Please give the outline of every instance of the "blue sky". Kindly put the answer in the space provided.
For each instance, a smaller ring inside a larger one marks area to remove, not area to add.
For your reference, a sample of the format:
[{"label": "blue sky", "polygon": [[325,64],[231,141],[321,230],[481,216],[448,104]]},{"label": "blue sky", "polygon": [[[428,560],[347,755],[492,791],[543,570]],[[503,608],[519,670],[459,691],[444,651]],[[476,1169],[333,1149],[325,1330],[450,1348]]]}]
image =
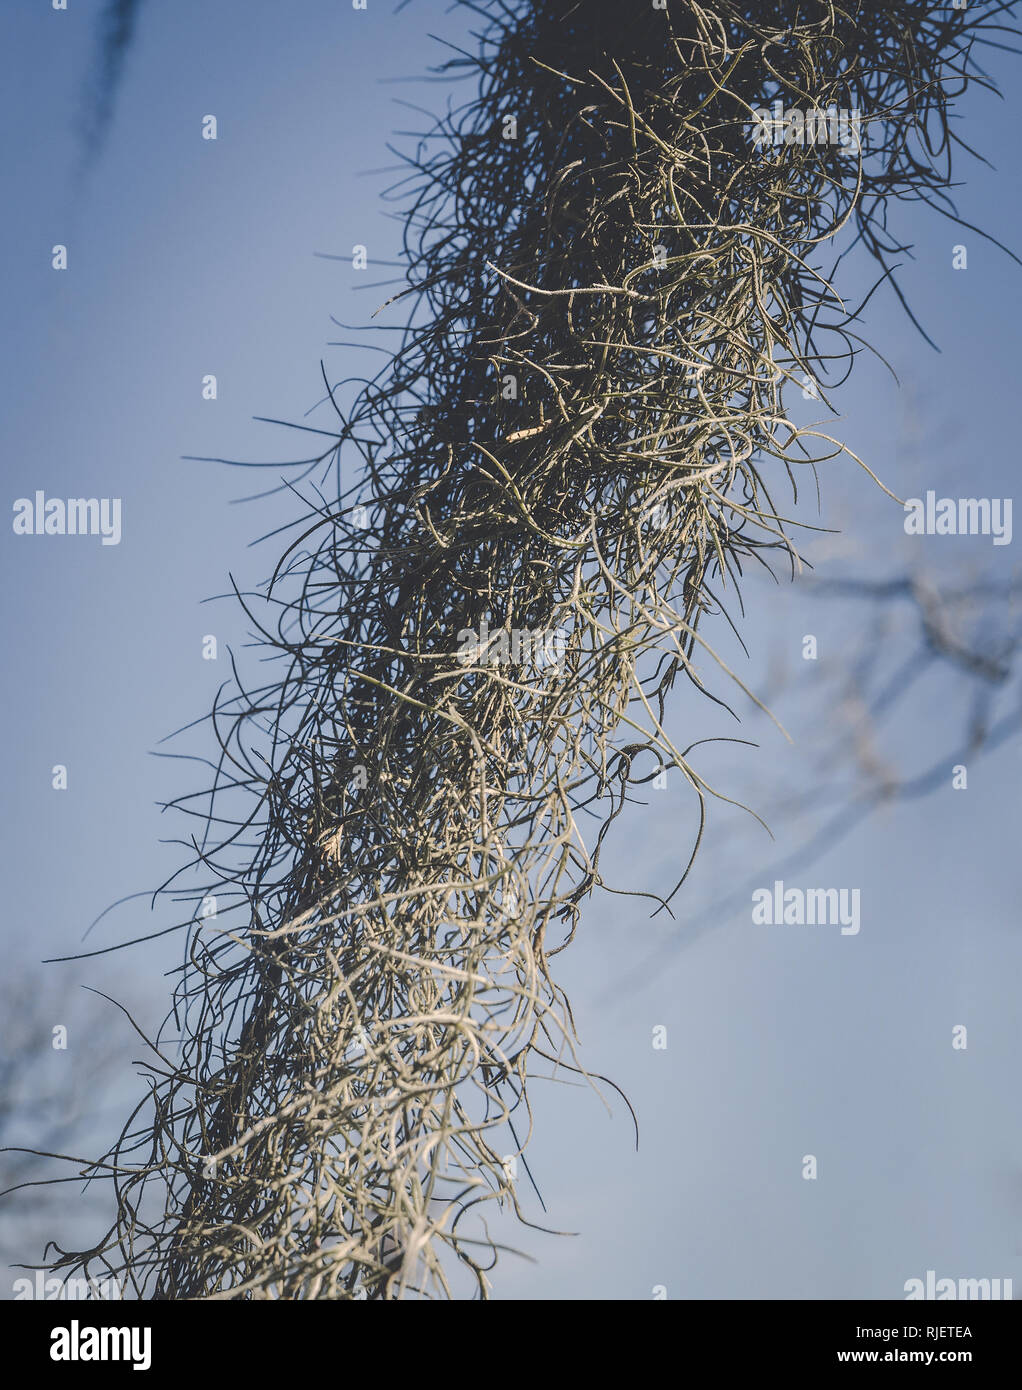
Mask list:
[{"label": "blue sky", "polygon": [[[418,123],[396,97],[439,109],[445,88],[397,81],[443,56],[429,32],[461,38],[466,22],[431,0],[401,10],[374,0],[364,14],[328,0],[144,6],[103,149],[85,168],[79,130],[101,6],[72,1],[66,13],[21,0],[2,17],[5,290],[3,472],[9,502],[34,494],[123,498],[123,541],[3,534],[8,909],[4,953],[28,995],[86,984],[116,995],[152,1024],[161,1018],[181,941],[45,969],[41,959],[79,950],[87,924],[114,899],[155,886],[180,864],[180,850],[158,843],[182,832],[157,805],[198,784],[193,766],[151,756],[164,735],[205,713],[228,665],[201,659],[206,633],[241,651],[246,629],[233,603],[203,601],[267,576],[276,548],[249,543],[297,513],[288,493],[239,506],[255,475],[186,459],[187,454],[284,461],[305,445],[255,415],[301,421],[321,397],[320,358],[333,378],[373,369],[372,354],[327,345],[386,298],[334,257],[368,246],[371,283],[388,278],[399,232],[380,196],[393,132]],[[532,1166],[554,1228],[580,1232],[570,1240],[506,1230],[538,1263],[507,1261],[495,1285],[498,1296],[646,1298],[661,1284],[671,1297],[896,1297],[915,1274],[1022,1278],[1022,1138],[1017,1108],[1019,917],[1017,905],[1018,739],[969,765],[969,787],[881,810],[788,881],[861,889],[861,932],[752,926],[748,907],[714,912],[725,887],[773,877],[811,828],[791,817],[768,839],[727,809],[713,815],[708,848],[671,921],[628,897],[596,897],[559,969],[576,1010],[586,1063],[624,1088],[640,1116],[639,1154],[625,1106],[608,1090],[612,1116],[587,1089],[538,1084]],[[918,208],[898,213],[916,252],[900,278],[941,353],[925,346],[888,292],[871,301],[864,327],[900,377],[866,357],[839,396],[838,434],[898,493],[1012,497],[1016,473],[1019,268],[993,247]],[[778,710],[792,745],[746,703],[741,729],[701,703],[680,699],[674,718],[694,738],[737,732],[761,747],[709,749],[700,768],[729,792],[769,798],[813,784],[820,728],[836,717],[823,692],[863,631],[854,612],[789,585],[752,584],[743,634],[751,648],[740,674],[752,687],[782,666],[788,675]],[[820,574],[896,575],[919,561],[933,573],[1015,576],[1015,544],[994,550],[986,537],[928,538],[912,550],[898,508],[845,460],[823,471],[823,516],[801,515],[840,532],[809,544]],[[962,214],[1022,252],[1013,59],[1002,53],[991,64],[1009,92],[1007,103],[978,92],[961,106],[961,134],[996,166],[960,163]],[[673,783],[618,822],[608,865],[618,886],[669,888],[688,853],[691,808]],[[903,767],[922,770],[956,747],[967,714],[962,682],[937,669],[907,696],[879,743]],[[101,1044],[119,1049],[123,1068],[96,1121],[101,1129],[138,1086],[129,1069],[140,1048],[122,1016],[93,997],[69,1054],[45,1065],[81,1067]],[[108,915],[86,943],[101,947],[166,923],[140,899]],[[843,286],[850,301],[869,283],[868,266],[850,261]],[[819,662],[800,660],[804,633],[819,637]],[[951,1050],[951,1027],[969,1026],[968,1051]],[[51,269],[51,247],[68,246],[69,270]],[[968,245],[968,270],[952,271],[952,246]],[[51,789],[53,765],[68,766],[68,791]],[[201,399],[205,374],[217,375],[218,400]],[[200,138],[207,113],[218,117],[218,140]],[[800,1176],[807,1153],[819,1158],[817,1181]],[[667,1027],[667,1050],[650,1045],[658,1025]],[[743,659],[721,629],[727,660]]]}]

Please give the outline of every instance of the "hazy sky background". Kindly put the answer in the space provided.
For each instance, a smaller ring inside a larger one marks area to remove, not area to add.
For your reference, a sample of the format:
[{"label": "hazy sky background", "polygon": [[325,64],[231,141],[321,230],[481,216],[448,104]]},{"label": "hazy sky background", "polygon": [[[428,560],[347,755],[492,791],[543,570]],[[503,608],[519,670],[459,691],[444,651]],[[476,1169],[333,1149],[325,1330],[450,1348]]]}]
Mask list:
[{"label": "hazy sky background", "polygon": [[[166,734],[205,713],[247,631],[233,603],[202,600],[267,577],[279,545],[249,542],[298,514],[292,495],[233,505],[281,476],[182,460],[185,454],[264,460],[296,458],[309,439],[251,419],[258,415],[298,420],[321,398],[320,357],[333,379],[378,369],[379,354],[327,347],[381,304],[399,236],[381,195],[393,132],[423,125],[397,98],[440,109],[445,87],[396,82],[444,56],[430,31],[460,42],[468,25],[432,0],[353,12],[346,0],[227,0],[143,6],[104,146],[85,168],[80,130],[102,6],[73,0],[67,13],[19,0],[2,17],[4,192],[3,472],[7,503],[34,494],[123,498],[123,539],[15,536],[8,523],[0,544],[6,657],[6,966],[27,1000],[86,984],[116,996],[152,1025],[162,1017],[182,937],[90,961],[40,967],[42,958],[80,950],[84,929],[115,898],[156,886],[181,863],[182,851],[158,842],[190,831],[155,805],[201,784],[202,769],[149,755]],[[962,685],[943,672],[914,687],[880,742],[910,771],[950,758],[944,789],[877,814],[787,883],[861,889],[862,930],[752,926],[746,880],[769,885],[808,829],[785,821],[773,844],[727,807],[711,815],[707,852],[668,917],[650,918],[649,901],[602,895],[590,901],[576,943],[554,962],[574,1004],[585,1063],[623,1087],[640,1118],[639,1154],[625,1105],[607,1089],[612,1116],[587,1089],[537,1083],[531,1165],[549,1214],[522,1184],[529,1214],[572,1240],[508,1228],[504,1236],[539,1262],[505,1260],[495,1279],[496,1296],[646,1298],[661,1284],[672,1298],[899,1298],[911,1276],[1022,1278],[1022,1132],[1017,1101],[1019,741],[969,765],[969,790],[951,791],[950,756],[964,728]],[[867,357],[836,398],[844,419],[832,427],[899,495],[1012,496],[1017,471],[1020,269],[993,247],[917,208],[902,208],[897,227],[916,247],[901,282],[942,353],[927,348],[888,291],[870,302],[864,328],[901,378]],[[756,579],[747,591],[746,660],[721,622],[713,635],[751,688],[783,666],[790,682],[778,709],[792,746],[743,699],[740,728],[712,705],[681,695],[674,718],[680,739],[736,734],[760,748],[711,747],[695,765],[729,796],[803,787],[818,725],[838,715],[820,700],[828,664],[846,661],[857,630],[849,607]],[[897,574],[921,553],[932,566],[1009,578],[1018,544],[993,549],[989,537],[906,540],[899,509],[846,459],[822,471],[823,513],[807,498],[803,519],[842,530],[807,546],[821,573]],[[1008,102],[977,93],[961,107],[960,133],[996,167],[960,162],[962,214],[1021,251],[1016,58],[992,58]],[[616,887],[669,890],[688,857],[693,806],[676,781],[617,822],[606,867]],[[109,1046],[122,1058],[118,1095],[97,1097],[99,1127],[120,1119],[141,1045],[116,1009],[89,995],[69,1049],[39,1061],[51,1081]],[[105,917],[85,945],[106,946],[173,920],[140,898]],[[868,286],[869,268],[852,262],[842,285],[851,302]],[[59,1236],[74,1239],[75,1195],[69,1185]],[[371,268],[361,277],[341,260],[365,243]],[[801,661],[804,633],[818,636],[820,661]],[[220,661],[200,659],[204,634],[219,637]],[[68,766],[69,791],[51,790],[51,767]],[[68,246],[68,272],[50,269],[54,244]],[[968,1025],[968,1051],[951,1050],[953,1025]],[[954,244],[968,245],[968,271],[951,270]],[[204,374],[217,374],[219,400],[201,400]],[[802,1155],[817,1155],[819,1179],[802,1180]],[[217,115],[219,139],[200,139],[205,114]],[[655,1025],[668,1028],[665,1052],[650,1043]],[[744,906],[712,910],[734,888]]]}]

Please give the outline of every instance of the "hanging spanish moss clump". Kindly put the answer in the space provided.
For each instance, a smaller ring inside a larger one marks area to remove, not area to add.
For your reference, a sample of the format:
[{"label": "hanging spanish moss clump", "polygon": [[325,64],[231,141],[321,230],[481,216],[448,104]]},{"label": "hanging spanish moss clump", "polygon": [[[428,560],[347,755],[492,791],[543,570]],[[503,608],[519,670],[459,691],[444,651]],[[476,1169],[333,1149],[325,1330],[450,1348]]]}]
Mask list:
[{"label": "hanging spanish moss clump", "polygon": [[920,198],[949,216],[949,102],[973,79],[973,45],[1000,38],[1001,5],[862,4],[588,0],[476,0],[486,22],[478,57],[449,64],[475,70],[474,96],[409,157],[403,204],[408,290],[396,300],[404,327],[380,375],[333,401],[339,422],[317,464],[322,491],[259,601],[244,600],[280,678],[219,705],[212,716],[222,751],[199,860],[218,915],[194,923],[172,1013],[183,1049],[153,1062],[150,1095],[106,1158],[86,1171],[115,1182],[117,1221],[89,1254],[60,1253],[55,1269],[106,1265],[145,1299],[448,1296],[460,1260],[484,1297],[497,1252],[483,1203],[520,1206],[509,1155],[529,1138],[528,1078],[565,1068],[586,1074],[551,960],[575,933],[583,900],[601,883],[600,846],[634,786],[671,767],[691,787],[700,835],[711,790],[664,727],[666,701],[679,679],[701,689],[714,660],[701,631],[708,615],[729,611],[747,562],[798,564],[786,513],[839,443],[788,418],[792,387],[839,385],[859,348],[855,317],[829,282],[842,228],[889,272],[899,247],[888,225],[893,201]]}]

